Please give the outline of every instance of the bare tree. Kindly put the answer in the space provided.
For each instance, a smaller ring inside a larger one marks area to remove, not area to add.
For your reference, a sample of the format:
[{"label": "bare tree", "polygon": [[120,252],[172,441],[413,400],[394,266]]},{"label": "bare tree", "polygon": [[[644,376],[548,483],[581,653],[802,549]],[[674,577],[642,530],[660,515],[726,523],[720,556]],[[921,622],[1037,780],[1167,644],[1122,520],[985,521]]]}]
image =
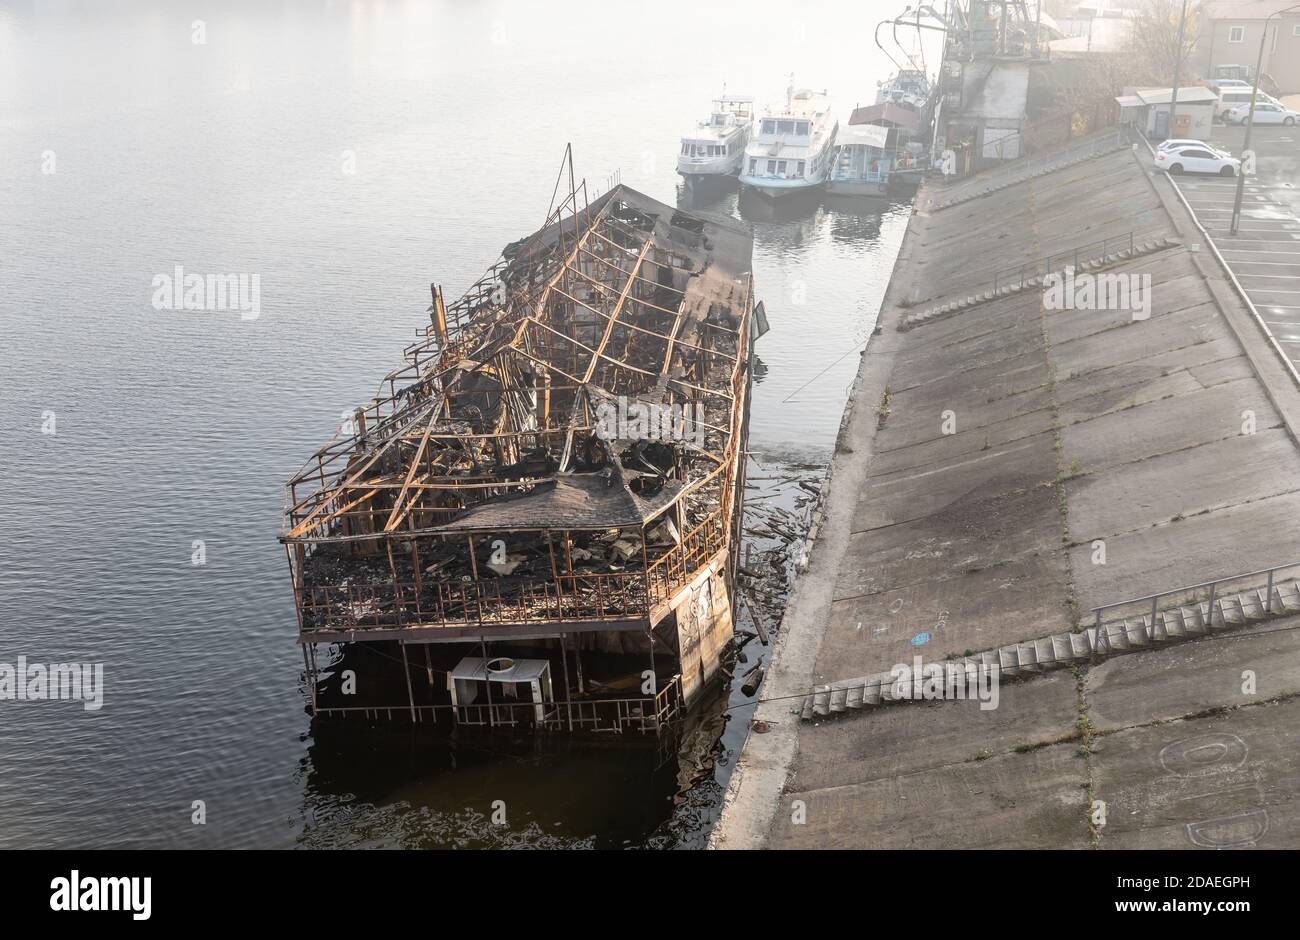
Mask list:
[{"label": "bare tree", "polygon": [[1131,66],[1135,75],[1133,84],[1147,84],[1167,85],[1172,81],[1176,61],[1179,57],[1179,29],[1184,5],[1187,9],[1181,49],[1181,82],[1195,79],[1188,62],[1198,37],[1198,4],[1188,0],[1145,0],[1136,11],[1128,41],[1127,53],[1132,59]]}]

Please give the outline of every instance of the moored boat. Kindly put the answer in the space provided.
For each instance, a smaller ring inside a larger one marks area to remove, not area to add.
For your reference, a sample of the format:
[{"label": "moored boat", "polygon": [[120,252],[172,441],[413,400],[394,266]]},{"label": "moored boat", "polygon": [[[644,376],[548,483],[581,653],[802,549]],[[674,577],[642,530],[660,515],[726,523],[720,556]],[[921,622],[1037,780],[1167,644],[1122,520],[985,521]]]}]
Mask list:
[{"label": "moored boat", "polygon": [[829,100],[825,94],[806,90],[796,92],[790,88],[784,105],[769,109],[756,123],[751,141],[745,152],[745,163],[740,176],[741,184],[773,198],[797,192],[819,189],[825,182],[831,170],[831,154],[838,125],[831,113]]},{"label": "moored boat", "polygon": [[677,172],[686,177],[702,177],[735,175],[741,168],[746,147],[750,139],[753,117],[753,99],[747,96],[724,96],[713,101],[709,118],[699,122],[691,132],[683,136],[677,162]]},{"label": "moored boat", "polygon": [[839,129],[835,143],[831,173],[826,185],[828,194],[843,195],[882,200],[888,200],[892,162],[886,148],[889,131],[884,126],[863,124],[865,125],[848,125]]}]

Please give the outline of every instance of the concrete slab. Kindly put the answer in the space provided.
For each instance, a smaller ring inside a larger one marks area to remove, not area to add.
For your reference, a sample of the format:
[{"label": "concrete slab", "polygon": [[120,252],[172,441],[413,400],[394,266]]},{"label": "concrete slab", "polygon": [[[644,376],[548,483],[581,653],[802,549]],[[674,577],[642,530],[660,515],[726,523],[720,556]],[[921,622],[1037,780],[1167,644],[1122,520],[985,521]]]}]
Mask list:
[{"label": "concrete slab", "polygon": [[1022,370],[1033,368],[1042,361],[1042,343],[1039,331],[1023,324],[1007,331],[994,342],[979,345],[974,349],[963,350],[956,355],[936,353],[924,336],[925,327],[920,327],[908,334],[910,354],[900,356],[892,377],[891,392],[898,393],[955,375],[975,373],[970,377],[984,388],[997,388],[996,382],[1023,379],[1017,374]]},{"label": "concrete slab", "polygon": [[1141,380],[1122,384],[1115,383],[1113,376],[1095,378],[1085,377],[1072,383],[1073,390],[1093,389],[1089,394],[1080,394],[1061,404],[1060,419],[1064,425],[1070,425],[1150,404],[1202,390],[1203,386],[1186,370],[1172,370],[1163,375],[1143,369],[1129,370],[1129,377]]},{"label": "concrete slab", "polygon": [[[883,780],[807,792],[797,791],[783,795],[774,817],[768,843],[771,848],[891,849],[950,848],[1086,848],[1089,842],[1086,821],[1086,765],[1073,745],[1061,745],[1023,754],[1006,755]],[[806,824],[796,825],[791,822],[791,806],[796,799],[806,803]]]},{"label": "concrete slab", "polygon": [[1072,420],[1061,431],[1064,458],[1067,465],[1076,460],[1084,470],[1094,472],[1180,449],[1240,435],[1242,431],[1245,411],[1253,413],[1257,431],[1275,426],[1279,420],[1264,391],[1256,380],[1244,379],[1153,402],[1089,417],[1081,414],[1081,403],[1075,403],[1070,413]]},{"label": "concrete slab", "polygon": [[[876,436],[882,452],[965,433],[969,430],[1004,421],[1050,406],[1046,364],[1040,350],[987,366],[962,371],[931,382],[891,394],[888,418]],[[944,413],[952,411],[954,434],[946,434]]]},{"label": "concrete slab", "polygon": [[[1163,377],[1183,370],[1192,371],[1209,364],[1232,359],[1243,359],[1235,341],[1226,336],[1218,340],[1204,343],[1193,343],[1135,359],[1127,359],[1127,352],[1118,354],[1122,361],[1098,366],[1092,363],[1075,364],[1068,368],[1058,367],[1056,391],[1057,400],[1065,407],[1077,399],[1115,388],[1131,388],[1144,385],[1158,376]],[[1219,383],[1198,380],[1202,386]],[[1245,360],[1245,367],[1249,371],[1249,362]]]},{"label": "concrete slab", "polygon": [[1300,843],[1300,698],[1278,704],[1253,706],[1207,717],[1131,728],[1104,736],[1090,757],[1094,798],[1107,803],[1107,823],[1101,830],[1100,845],[1106,849],[1293,848]]},{"label": "concrete slab", "polygon": [[853,533],[841,562],[835,588],[837,599],[895,590],[907,585],[960,577],[986,568],[1001,567],[1025,554],[1047,555],[1063,551],[1057,494],[1053,487],[1034,486],[998,494],[975,502],[961,516],[943,515],[903,524]]},{"label": "concrete slab", "polygon": [[[1058,377],[1119,365],[1145,363],[1152,357],[1174,350],[1192,353],[1197,345],[1229,336],[1213,303],[1207,300],[1202,289],[1196,303],[1175,310],[1153,311],[1151,320],[1135,321],[1122,313],[1091,311],[1050,311],[1047,318],[1049,335],[1052,340],[1053,361],[1057,364]],[[1123,336],[1113,335],[1113,329],[1124,329]]]},{"label": "concrete slab", "polygon": [[1176,517],[1193,517],[1199,514],[1300,489],[1300,455],[1284,431],[1275,429],[1233,437],[1126,465],[1120,470],[1075,478],[1066,482],[1071,535],[1076,541],[1086,542],[1173,521]]},{"label": "concrete slab", "polygon": [[789,785],[795,790],[810,791],[935,770],[953,763],[975,761],[990,755],[1012,753],[1015,749],[1063,739],[1074,733],[1077,719],[1077,682],[1068,671],[1058,671],[1030,681],[1002,681],[996,708],[981,710],[979,701],[904,702],[821,719],[809,725],[802,738]]},{"label": "concrete slab", "polygon": [[1092,565],[1090,543],[1079,544],[1070,550],[1070,564],[1081,610],[1214,579],[1300,559],[1300,527],[1278,521],[1300,519],[1300,493],[1291,493],[1106,538],[1107,565]]},{"label": "concrete slab", "polygon": [[[956,433],[944,435],[941,431],[942,421],[933,418],[949,408],[934,411],[932,404],[921,413],[932,421],[909,426],[913,434],[919,437],[928,431],[934,437],[914,441],[881,452],[873,463],[872,480],[878,482],[957,462],[1016,445],[1036,436],[1051,433],[1056,419],[1050,408],[1051,392],[1044,386],[1025,392],[1013,393],[1003,400],[986,405],[984,410],[963,405],[953,409]],[[994,421],[987,420],[995,405],[1005,411],[1023,411],[1013,416]],[[905,438],[901,430],[892,440]]]},{"label": "concrete slab", "polygon": [[811,686],[886,670],[900,662],[910,662],[914,653],[938,660],[947,655],[989,649],[1072,629],[1070,613],[1065,603],[1067,576],[1064,552],[1047,555],[1025,554],[962,576],[943,580],[915,582],[879,593],[833,601]]},{"label": "concrete slab", "polygon": [[951,463],[905,473],[894,473],[881,480],[865,480],[854,515],[852,530],[857,532],[930,516],[940,516],[937,522],[958,520],[979,508],[981,500],[1018,489],[1032,487],[1053,479],[1056,474],[1056,457],[1052,434],[1042,434],[986,450],[962,455]]},{"label": "concrete slab", "polygon": [[[1201,277],[1189,275],[1169,281],[1152,282],[1150,318],[1145,320],[1134,319],[1133,309],[1078,310],[1066,309],[1047,311],[1046,322],[1055,357],[1059,351],[1061,367],[1080,368],[1070,360],[1075,356],[1104,355],[1108,347],[1112,362],[1116,356],[1128,357],[1131,344],[1150,343],[1151,353],[1207,341],[1228,335],[1219,313],[1207,298]],[[1073,342],[1090,338],[1097,340],[1077,351],[1070,347]],[[1107,332],[1117,328],[1133,331],[1122,336],[1109,336]],[[1138,274],[1135,268],[1117,268],[1114,273]],[[1163,322],[1172,317],[1178,317],[1171,323]],[[1097,364],[1107,364],[1103,357]]]},{"label": "concrete slab", "polygon": [[[1108,732],[1135,725],[1172,720],[1218,708],[1254,705],[1267,700],[1300,695],[1300,618],[1283,618],[1236,631],[1160,649],[1114,658],[1088,670],[1084,681],[1088,715],[1094,730]],[[1247,669],[1254,674],[1254,692],[1243,691]]]}]

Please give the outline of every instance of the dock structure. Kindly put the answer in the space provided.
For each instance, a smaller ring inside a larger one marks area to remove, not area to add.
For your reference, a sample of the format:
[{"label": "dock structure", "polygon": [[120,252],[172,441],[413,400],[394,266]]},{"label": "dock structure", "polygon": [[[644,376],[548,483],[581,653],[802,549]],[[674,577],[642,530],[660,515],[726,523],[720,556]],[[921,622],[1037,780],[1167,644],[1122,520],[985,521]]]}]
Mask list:
[{"label": "dock structure", "polygon": [[[1292,847],[1300,822],[1300,628],[1300,391],[1227,272],[1139,138],[1121,148],[1071,141],[1060,160],[1018,161],[951,186],[924,185],[853,390],[818,518],[810,564],[795,583],[751,732],[733,774],[713,847],[901,848]],[[944,694],[949,680],[981,669],[1000,670],[1000,694],[991,704]],[[1146,291],[1120,302],[1059,295],[1066,278]],[[918,658],[944,676],[925,696],[893,679],[917,673]]]},{"label": "dock structure", "polygon": [[[449,304],[434,284],[429,322],[375,396],[287,482],[282,538],[287,550],[314,714],[450,715],[463,724],[525,724],[550,729],[659,731],[702,693],[731,638],[752,353],[763,312],[755,318],[748,233],[732,222],[686,214],[620,184],[592,201],[569,163],[569,189],[540,230],[512,245],[463,296]],[[388,647],[406,680],[398,700],[319,689],[319,645]]]}]

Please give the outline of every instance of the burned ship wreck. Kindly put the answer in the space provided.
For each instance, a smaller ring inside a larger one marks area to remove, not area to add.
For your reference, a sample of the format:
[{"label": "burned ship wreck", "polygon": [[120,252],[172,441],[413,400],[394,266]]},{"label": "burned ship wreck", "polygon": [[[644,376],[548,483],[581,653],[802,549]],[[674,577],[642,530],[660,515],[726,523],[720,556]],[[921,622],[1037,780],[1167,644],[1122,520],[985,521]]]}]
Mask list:
[{"label": "burned ship wreck", "polygon": [[[312,715],[349,715],[570,731],[663,731],[695,704],[718,675],[733,636],[754,341],[766,330],[763,308],[753,300],[750,234],[733,221],[681,212],[620,184],[589,200],[568,159],[568,195],[554,204],[541,230],[513,244],[463,296],[449,304],[433,284],[429,321],[375,396],[288,481],[281,539],[288,553]],[[339,659],[361,648],[390,663],[403,682],[348,681]]]}]

